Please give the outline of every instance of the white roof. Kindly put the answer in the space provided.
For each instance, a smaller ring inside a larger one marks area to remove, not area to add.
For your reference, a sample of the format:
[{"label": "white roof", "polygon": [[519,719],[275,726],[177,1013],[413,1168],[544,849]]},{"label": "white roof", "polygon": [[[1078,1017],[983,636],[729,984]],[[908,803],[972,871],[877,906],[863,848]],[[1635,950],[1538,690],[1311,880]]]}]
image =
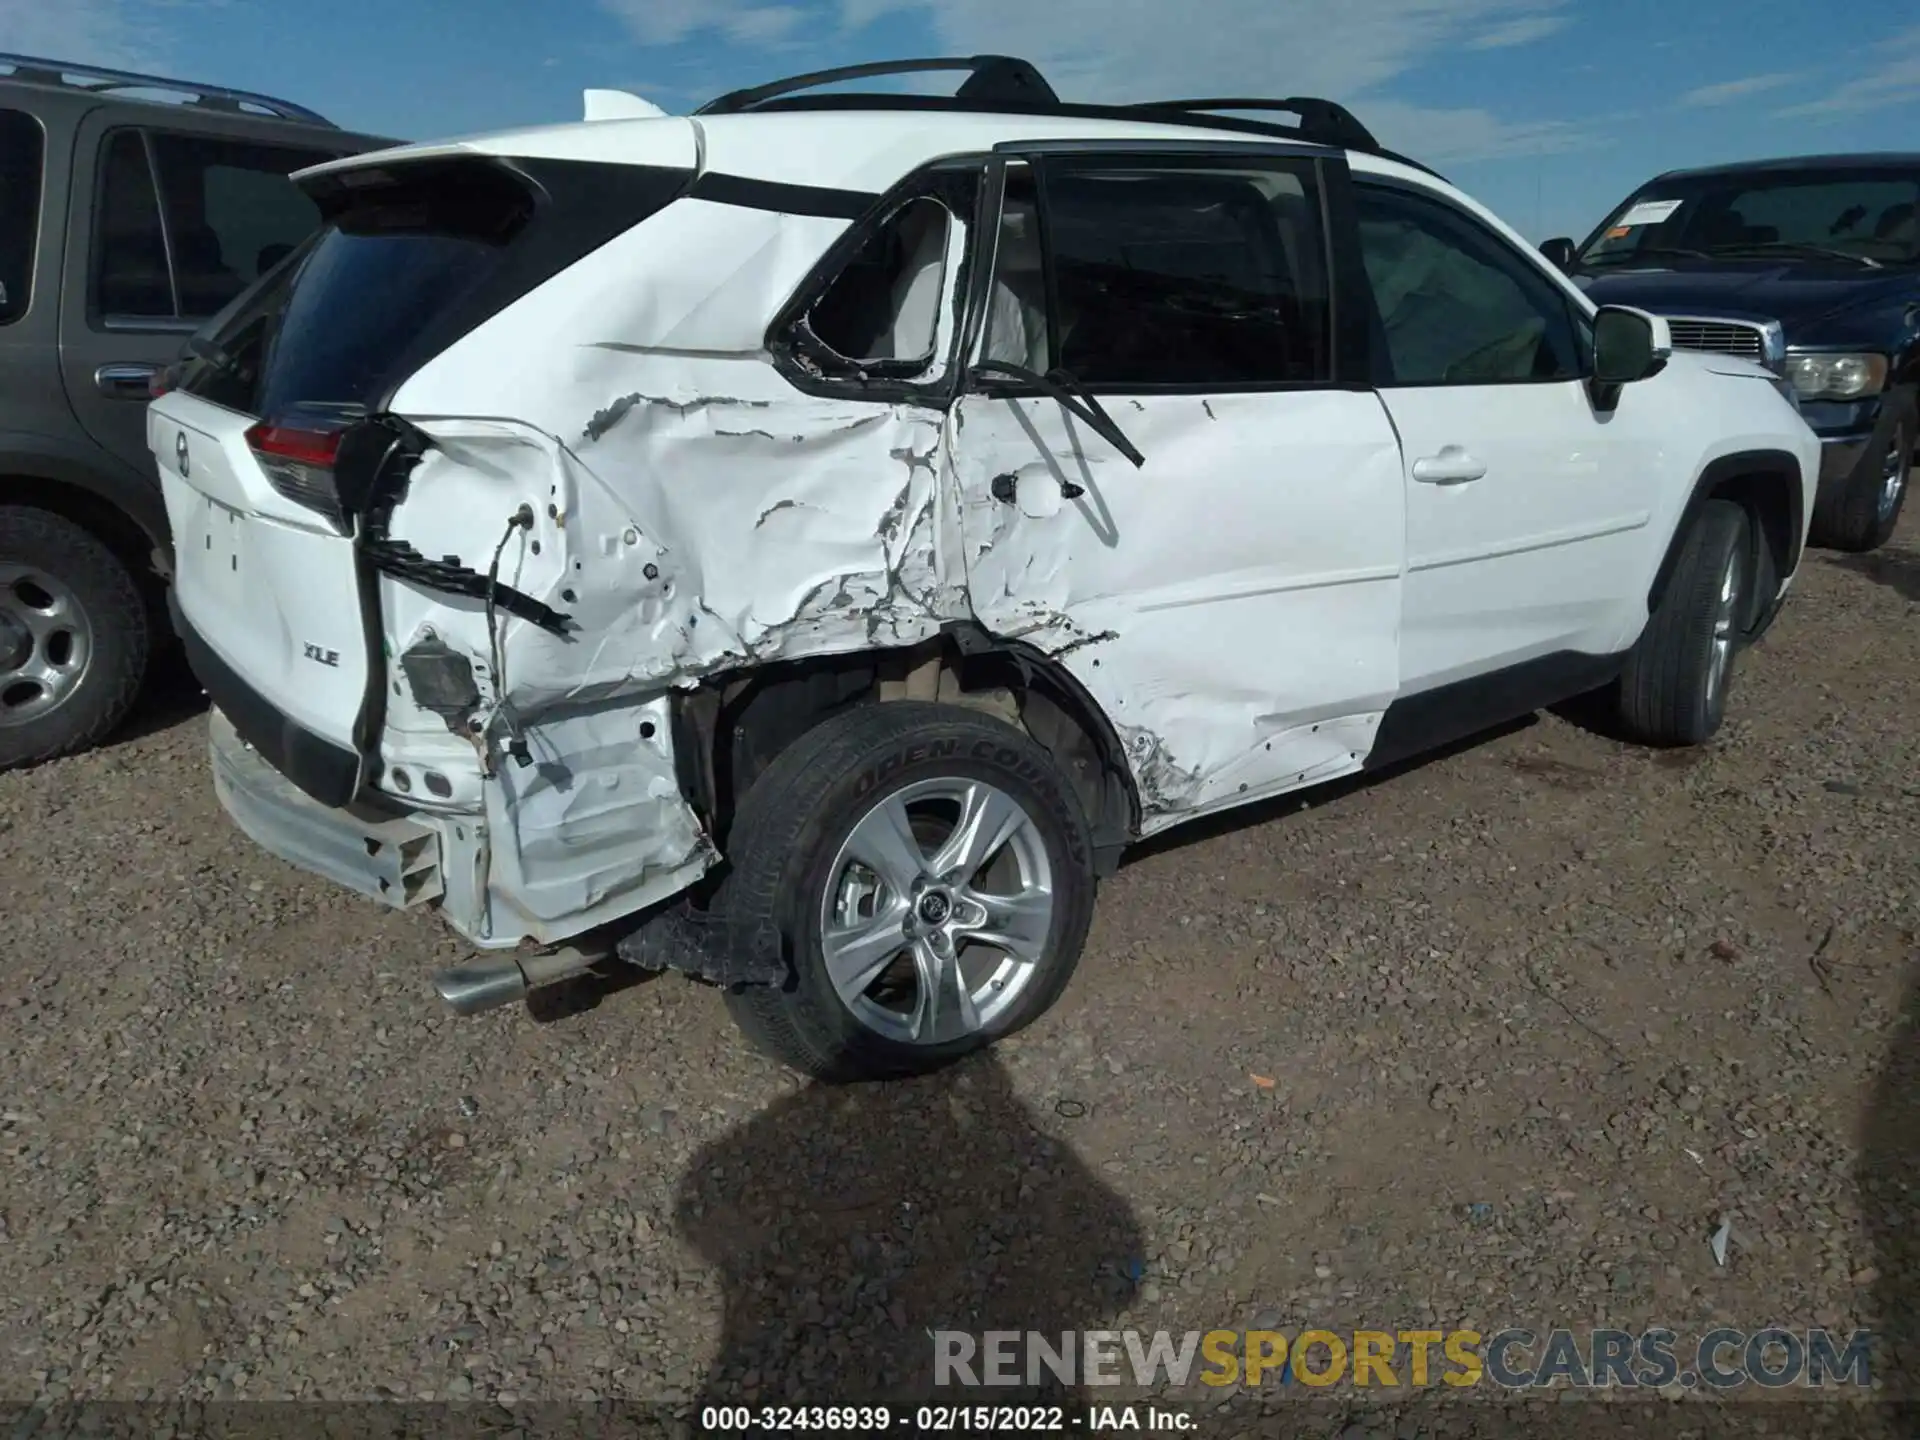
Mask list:
[{"label": "white roof", "polygon": [[471,136],[349,157],[300,172],[318,174],[387,162],[467,153],[651,165],[693,165],[697,146],[705,146],[701,169],[782,183],[861,191],[884,190],[911,169],[943,156],[983,152],[1003,142],[1060,139],[1216,140],[1225,143],[1273,144],[1276,138],[1192,125],[1094,118],[922,110],[824,110],[623,119],[609,118]]},{"label": "white roof", "polygon": [[[1060,140],[1216,141],[1225,144],[1311,143],[1229,129],[1119,119],[926,110],[826,110],[757,112],[687,117],[611,118],[489,133],[350,156],[299,172],[309,176],[378,164],[468,154],[664,166],[788,184],[858,192],[882,192],[917,167],[943,157],[982,153],[1008,142]],[[1525,247],[1527,242],[1486,209],[1445,182],[1410,165],[1365,151],[1344,153],[1355,172],[1397,178],[1434,188],[1463,204]]]}]

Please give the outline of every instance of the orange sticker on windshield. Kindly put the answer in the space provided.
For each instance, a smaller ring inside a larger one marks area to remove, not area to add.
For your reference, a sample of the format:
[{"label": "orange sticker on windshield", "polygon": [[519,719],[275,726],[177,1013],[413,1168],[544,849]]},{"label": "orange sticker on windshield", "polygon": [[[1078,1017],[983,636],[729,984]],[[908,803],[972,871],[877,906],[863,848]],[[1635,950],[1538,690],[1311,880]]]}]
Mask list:
[{"label": "orange sticker on windshield", "polygon": [[1608,232],[1606,238],[1611,239],[1616,239],[1623,238],[1631,234],[1632,227],[1626,226],[1621,226],[1613,229]]}]

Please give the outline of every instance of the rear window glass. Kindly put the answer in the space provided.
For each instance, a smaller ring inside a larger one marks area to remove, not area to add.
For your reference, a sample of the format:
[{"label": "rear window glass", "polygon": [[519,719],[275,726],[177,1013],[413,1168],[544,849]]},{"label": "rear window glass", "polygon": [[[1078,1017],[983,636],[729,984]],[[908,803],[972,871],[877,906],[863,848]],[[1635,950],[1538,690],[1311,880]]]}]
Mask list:
[{"label": "rear window glass", "polygon": [[36,119],[19,111],[0,109],[0,324],[11,323],[26,313],[30,299],[39,222],[44,154],[44,135]]},{"label": "rear window glass", "polygon": [[369,408],[396,378],[422,334],[492,276],[532,209],[525,189],[491,168],[421,166],[403,181],[377,171],[332,202],[332,221],[263,286],[191,344],[180,388],[246,412],[272,416],[300,406]]}]

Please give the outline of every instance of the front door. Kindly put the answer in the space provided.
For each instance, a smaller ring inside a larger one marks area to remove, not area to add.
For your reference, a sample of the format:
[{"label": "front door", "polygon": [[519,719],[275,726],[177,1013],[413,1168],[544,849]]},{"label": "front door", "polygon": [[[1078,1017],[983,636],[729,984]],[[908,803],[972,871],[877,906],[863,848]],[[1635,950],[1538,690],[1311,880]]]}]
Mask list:
[{"label": "front door", "polygon": [[1024,640],[1058,659],[1102,706],[1128,750],[1151,832],[1193,815],[1359,768],[1398,680],[1404,504],[1398,443],[1377,395],[1334,387],[1321,160],[1240,154],[1061,154],[1008,165],[978,365],[950,423],[949,465],[959,497],[972,610],[990,632]]},{"label": "front door", "polygon": [[333,158],[335,151],[259,143],[160,129],[112,126],[95,116],[78,133],[61,323],[62,376],[71,408],[94,441],[143,474],[153,474],[144,425],[150,378],[179,355],[184,339],[311,233],[320,223],[317,208],[288,178],[292,171]]},{"label": "front door", "polygon": [[1663,475],[1662,430],[1642,408],[1598,411],[1585,382],[1591,341],[1585,317],[1544,267],[1459,206],[1427,190],[1361,178],[1355,186],[1360,248],[1375,302],[1375,380],[1400,435],[1406,460],[1407,574],[1403,598],[1401,689],[1408,696],[1533,662],[1576,673],[1586,657],[1605,657],[1645,612],[1634,612],[1635,581],[1651,569],[1652,520]]}]

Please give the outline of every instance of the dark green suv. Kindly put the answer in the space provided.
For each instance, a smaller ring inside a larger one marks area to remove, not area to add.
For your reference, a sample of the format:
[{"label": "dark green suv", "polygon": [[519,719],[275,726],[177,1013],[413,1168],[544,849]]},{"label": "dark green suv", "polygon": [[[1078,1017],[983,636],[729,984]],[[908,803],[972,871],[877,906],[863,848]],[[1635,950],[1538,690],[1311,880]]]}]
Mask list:
[{"label": "dark green suv", "polygon": [[127,717],[166,624],[162,588],[169,566],[165,512],[144,429],[150,382],[204,321],[224,308],[318,227],[316,207],[287,177],[293,170],[392,143],[343,131],[312,111],[268,96],[0,53],[0,769],[72,753],[100,742]]}]

